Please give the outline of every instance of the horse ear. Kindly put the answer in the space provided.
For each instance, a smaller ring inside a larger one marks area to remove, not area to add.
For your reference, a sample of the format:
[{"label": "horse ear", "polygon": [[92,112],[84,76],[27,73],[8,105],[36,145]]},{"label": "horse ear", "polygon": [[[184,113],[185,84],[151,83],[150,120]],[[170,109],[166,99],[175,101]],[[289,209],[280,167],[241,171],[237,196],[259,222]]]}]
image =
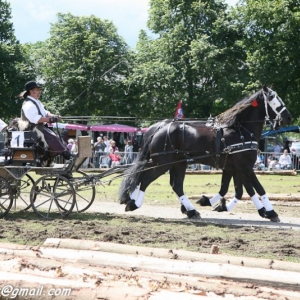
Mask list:
[{"label": "horse ear", "polygon": [[263,84],[262,89],[266,92],[268,92],[268,88],[266,84]]}]

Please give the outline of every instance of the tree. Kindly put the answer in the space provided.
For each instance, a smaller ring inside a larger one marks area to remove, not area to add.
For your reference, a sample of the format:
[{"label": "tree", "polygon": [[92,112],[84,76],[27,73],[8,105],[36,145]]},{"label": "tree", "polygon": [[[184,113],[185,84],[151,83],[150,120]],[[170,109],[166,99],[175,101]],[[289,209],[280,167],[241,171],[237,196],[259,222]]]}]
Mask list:
[{"label": "tree", "polygon": [[24,62],[24,48],[19,44],[14,35],[13,24],[10,22],[11,16],[10,6],[8,2],[0,0],[0,56],[0,89],[1,111],[1,118],[8,120],[11,117],[16,116],[20,117],[21,102],[16,97],[21,91],[24,86],[25,81],[28,74],[22,66]]},{"label": "tree", "polygon": [[58,14],[58,22],[52,25],[50,32],[50,37],[43,45],[39,53],[39,58],[40,64],[39,73],[45,82],[44,89],[44,100],[52,111],[56,111],[62,115],[82,116],[87,115],[121,115],[129,112],[128,103],[125,93],[124,80],[128,74],[128,69],[125,63],[130,53],[128,47],[124,41],[117,33],[115,26],[110,21],[103,21],[94,16],[86,17],[76,17],[70,14]]},{"label": "tree", "polygon": [[151,116],[173,116],[178,99],[182,99],[185,115],[189,117],[204,117],[220,112],[238,100],[245,83],[247,72],[245,61],[246,57],[240,41],[242,39],[241,30],[237,26],[229,13],[227,5],[219,0],[194,1],[174,0],[150,0],[148,27],[159,37],[153,40],[148,38],[145,32],[141,32],[137,48],[136,62],[131,79],[142,92],[141,97]]},{"label": "tree", "polygon": [[299,118],[300,114],[300,107],[299,103],[300,91],[300,62],[299,58],[300,48],[299,32],[300,28],[300,0],[243,0],[235,11],[235,16],[245,33],[244,46],[247,52],[247,62],[251,76],[248,87],[251,88],[259,83],[273,84],[275,89],[283,98],[289,110],[293,112],[294,117]]}]

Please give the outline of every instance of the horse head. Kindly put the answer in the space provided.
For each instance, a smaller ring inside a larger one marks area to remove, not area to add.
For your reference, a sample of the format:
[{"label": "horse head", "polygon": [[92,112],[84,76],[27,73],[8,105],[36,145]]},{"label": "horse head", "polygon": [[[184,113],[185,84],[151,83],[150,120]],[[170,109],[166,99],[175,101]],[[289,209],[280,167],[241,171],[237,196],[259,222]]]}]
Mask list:
[{"label": "horse head", "polygon": [[292,120],[292,116],[290,112],[289,112],[281,98],[279,97],[277,93],[270,88],[264,86],[262,90],[263,94],[264,101],[265,111],[266,116],[265,117],[267,122],[269,122],[274,129],[278,129],[281,125],[281,123],[287,125],[291,124]]}]

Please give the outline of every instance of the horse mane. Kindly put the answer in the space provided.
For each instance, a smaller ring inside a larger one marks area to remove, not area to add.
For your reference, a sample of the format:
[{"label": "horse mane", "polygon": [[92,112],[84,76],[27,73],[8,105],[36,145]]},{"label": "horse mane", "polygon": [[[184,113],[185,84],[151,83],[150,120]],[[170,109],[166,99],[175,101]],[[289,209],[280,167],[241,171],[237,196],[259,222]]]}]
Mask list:
[{"label": "horse mane", "polygon": [[220,126],[225,124],[228,126],[226,127],[231,127],[235,125],[247,111],[248,108],[252,106],[252,101],[256,99],[257,100],[262,93],[262,89],[249,97],[246,97],[224,112],[218,115],[215,119],[215,126]]}]

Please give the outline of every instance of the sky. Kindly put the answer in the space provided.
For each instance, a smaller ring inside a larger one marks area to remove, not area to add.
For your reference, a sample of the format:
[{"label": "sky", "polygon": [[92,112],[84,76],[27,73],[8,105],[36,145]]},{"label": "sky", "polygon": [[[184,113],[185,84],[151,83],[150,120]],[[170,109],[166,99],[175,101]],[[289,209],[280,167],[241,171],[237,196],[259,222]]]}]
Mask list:
[{"label": "sky", "polygon": [[[149,0],[6,0],[10,3],[13,26],[15,30],[15,36],[22,44],[27,43],[34,43],[38,41],[43,41],[50,37],[49,31],[52,24],[57,22],[57,13],[70,13],[75,16],[87,16],[94,15],[100,19],[112,21],[117,28],[118,34],[123,37],[126,43],[133,49],[138,41],[138,36],[141,29],[147,29],[146,23],[148,16]],[[230,5],[235,5],[238,0],[225,0]]]}]

